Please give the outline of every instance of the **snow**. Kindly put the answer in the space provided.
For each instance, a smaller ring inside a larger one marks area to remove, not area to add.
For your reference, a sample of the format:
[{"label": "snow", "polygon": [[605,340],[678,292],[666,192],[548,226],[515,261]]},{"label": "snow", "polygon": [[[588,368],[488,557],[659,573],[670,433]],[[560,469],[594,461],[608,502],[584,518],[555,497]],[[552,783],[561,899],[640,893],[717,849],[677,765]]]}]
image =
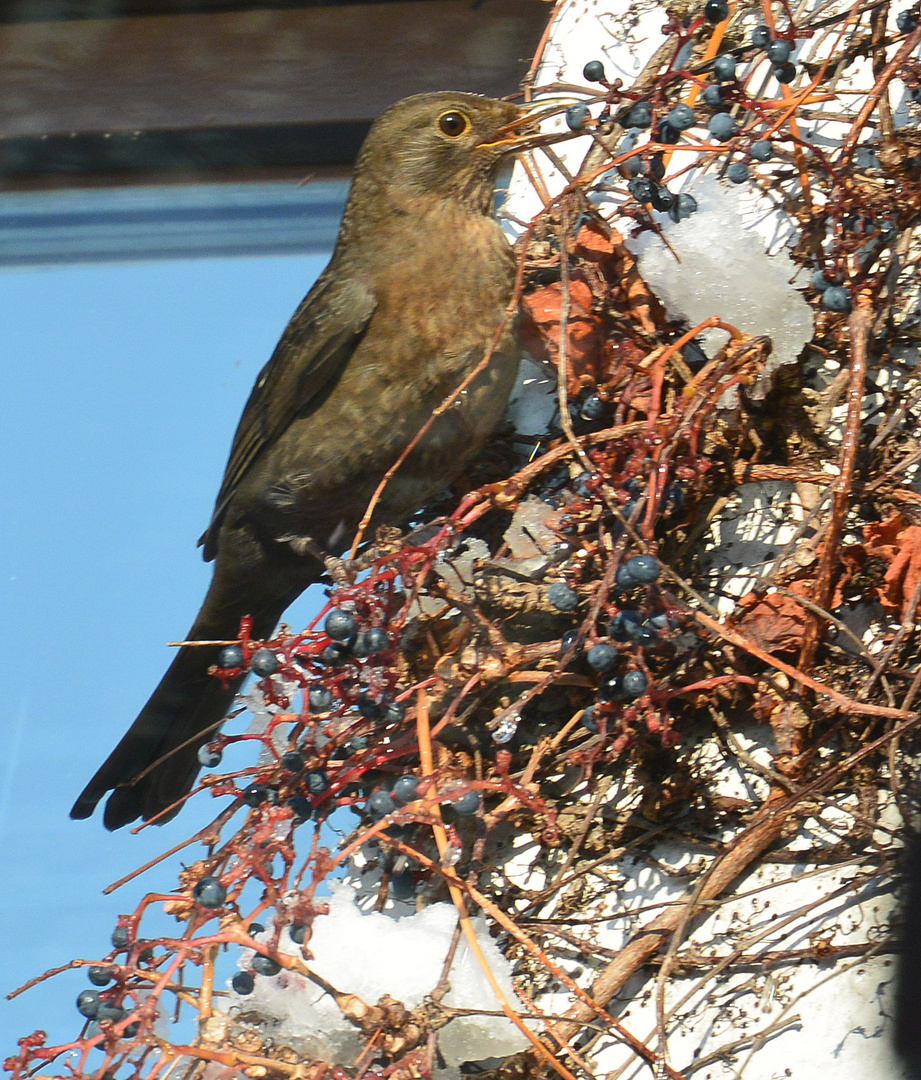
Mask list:
[{"label": "snow", "polygon": [[[387,993],[412,1010],[436,989],[459,917],[453,904],[435,903],[414,914],[398,918],[379,912],[363,912],[357,905],[358,892],[349,884],[335,884],[327,915],[317,915],[308,947],[314,958],[307,965],[341,992],[355,994],[371,1006]],[[254,993],[243,997],[230,990],[231,1001],[242,1011],[266,1018],[275,1041],[292,1047],[308,1056],[349,1065],[361,1054],[367,1040],[358,1029],[343,1018],[335,1001],[304,976],[284,970],[275,977],[257,975]],[[454,1018],[439,1033],[439,1047],[448,1067],[467,1061],[512,1054],[527,1048],[529,1041],[505,1016],[472,1015]],[[456,1008],[497,1011],[502,1008],[462,935],[450,973],[450,989],[443,1004]],[[482,917],[473,920],[481,950],[503,992],[513,1007],[523,1010],[510,981],[510,966],[490,937]],[[296,955],[302,950],[284,932],[280,950]],[[249,971],[253,952],[245,949],[239,966]],[[269,941],[274,931],[270,928],[256,940]]]}]

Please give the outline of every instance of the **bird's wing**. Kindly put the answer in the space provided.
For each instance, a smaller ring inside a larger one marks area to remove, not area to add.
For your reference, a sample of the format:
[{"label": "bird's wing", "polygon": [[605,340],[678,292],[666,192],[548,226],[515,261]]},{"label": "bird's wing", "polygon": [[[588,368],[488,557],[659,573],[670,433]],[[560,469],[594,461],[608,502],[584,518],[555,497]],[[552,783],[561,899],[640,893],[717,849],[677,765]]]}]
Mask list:
[{"label": "bird's wing", "polygon": [[274,443],[296,417],[308,409],[338,380],[358,342],[365,333],[376,306],[375,298],[366,286],[354,280],[343,280],[330,267],[321,276],[293,315],[270,359],[258,376],[238,425],[211,521],[199,542],[207,561],[216,555],[217,533],[224,513],[242,478],[265,447]]}]

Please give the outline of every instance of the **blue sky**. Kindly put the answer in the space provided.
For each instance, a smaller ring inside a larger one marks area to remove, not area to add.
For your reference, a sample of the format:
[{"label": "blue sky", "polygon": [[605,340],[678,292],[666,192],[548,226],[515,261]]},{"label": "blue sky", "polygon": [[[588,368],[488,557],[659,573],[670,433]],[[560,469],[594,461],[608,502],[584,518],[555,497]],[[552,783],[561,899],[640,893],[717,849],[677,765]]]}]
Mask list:
[{"label": "blue sky", "polygon": [[[0,354],[4,366],[0,399],[0,607],[5,641],[0,656],[4,702],[0,736],[0,920],[5,928],[0,988],[3,995],[25,980],[75,957],[94,959],[104,954],[118,913],[132,911],[144,893],[172,887],[176,868],[154,870],[109,898],[100,893],[106,885],[188,835],[212,817],[216,804],[203,798],[168,825],[133,837],[126,829],[109,835],[98,820],[71,822],[69,806],[143,704],[170,659],[166,642],[182,636],[192,621],[211,574],[194,545],[210,514],[235,425],[255,376],[269,355],[290,315],[325,263],[325,257],[286,256],[51,267],[0,272]],[[73,1038],[80,1029],[74,999],[87,984],[83,973],[68,972],[0,1006],[0,1058],[14,1051],[17,1038],[43,1027],[53,1043]],[[290,610],[293,623],[305,622],[316,602],[305,596]]]}]

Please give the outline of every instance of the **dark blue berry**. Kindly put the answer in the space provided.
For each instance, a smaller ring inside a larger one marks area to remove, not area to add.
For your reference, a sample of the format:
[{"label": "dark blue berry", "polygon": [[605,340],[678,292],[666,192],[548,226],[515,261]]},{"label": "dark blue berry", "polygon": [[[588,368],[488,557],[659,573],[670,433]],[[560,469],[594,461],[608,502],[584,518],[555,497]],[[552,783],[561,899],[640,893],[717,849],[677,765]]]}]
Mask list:
[{"label": "dark blue berry", "polygon": [[274,652],[267,648],[261,648],[254,653],[251,659],[251,667],[254,673],[261,677],[266,677],[275,674],[279,669],[279,662],[278,658]]},{"label": "dark blue berry", "polygon": [[670,127],[677,131],[681,131],[691,127],[695,122],[695,117],[694,110],[686,104],[680,103],[672,108],[666,116],[666,121]]},{"label": "dark blue berry", "polygon": [[893,239],[897,232],[897,227],[896,222],[892,219],[886,219],[880,223],[880,238],[884,241],[889,241]]},{"label": "dark blue berry", "polygon": [[557,609],[564,612],[571,612],[578,606],[579,600],[578,594],[564,582],[559,581],[551,583],[547,590],[547,598],[550,604]]},{"label": "dark blue berry", "polygon": [[585,104],[575,104],[568,107],[565,114],[566,123],[570,130],[579,131],[583,128],[591,113]]},{"label": "dark blue berry", "polygon": [[626,561],[618,567],[615,577],[615,583],[619,589],[626,591],[633,588],[637,583],[633,577]]},{"label": "dark blue berry", "polygon": [[325,770],[317,769],[308,771],[305,777],[306,789],[312,796],[320,796],[326,793],[330,788],[331,784],[328,775]]},{"label": "dark blue berry", "polygon": [[204,907],[214,909],[223,907],[226,900],[226,889],[216,877],[207,876],[200,879],[193,888],[192,897],[194,901]]},{"label": "dark blue berry", "polygon": [[560,644],[560,656],[565,655],[570,650],[577,640],[579,631],[575,628],[568,631],[562,636]]},{"label": "dark blue berry", "polygon": [[252,960],[252,967],[258,974],[266,976],[273,976],[279,973],[281,969],[280,964],[272,958],[257,953]]},{"label": "dark blue berry", "polygon": [[598,393],[592,393],[584,402],[581,406],[579,413],[580,417],[587,421],[597,421],[602,419],[608,410],[606,404]]},{"label": "dark blue berry", "polygon": [[104,986],[113,980],[113,968],[98,965],[94,965],[88,968],[88,978],[91,983],[96,986]]},{"label": "dark blue berry", "polygon": [[264,786],[257,784],[253,784],[244,789],[241,795],[243,803],[251,807],[257,807],[267,799],[267,790]]},{"label": "dark blue berry", "polygon": [[357,620],[353,614],[344,610],[336,608],[329,612],[324,623],[324,629],[327,635],[335,641],[342,642],[348,641],[356,632],[358,628]]},{"label": "dark blue berry", "polygon": [[207,744],[199,748],[197,755],[198,762],[205,768],[214,768],[222,761],[222,755],[221,751],[212,748]]},{"label": "dark blue berry", "polygon": [[287,800],[287,805],[292,809],[294,823],[300,823],[309,820],[313,813],[313,805],[310,799],[303,796],[294,796]]},{"label": "dark blue berry", "polygon": [[593,671],[601,673],[611,671],[616,665],[619,655],[615,647],[605,642],[599,642],[591,647],[586,654],[586,660],[588,665]]},{"label": "dark blue berry", "polygon": [[617,611],[608,624],[608,633],[614,640],[627,641],[632,639],[641,626],[642,620],[638,613],[630,610]]},{"label": "dark blue berry", "polygon": [[590,706],[584,710],[580,719],[583,726],[592,734],[597,734],[599,729],[595,714],[595,706]]},{"label": "dark blue berry", "polygon": [[628,182],[628,191],[637,201],[643,204],[649,203],[652,199],[656,189],[656,185],[650,180],[644,177],[637,177]]},{"label": "dark blue berry", "polygon": [[708,84],[702,92],[701,99],[705,105],[711,108],[718,108],[722,106],[725,100],[725,91],[719,84]]},{"label": "dark blue berry", "polygon": [[479,792],[475,790],[471,790],[466,792],[458,798],[449,802],[447,805],[457,816],[471,816],[475,814],[481,805],[481,797]]},{"label": "dark blue berry", "polygon": [[396,803],[392,797],[387,791],[379,790],[372,793],[368,799],[367,804],[367,811],[374,820],[379,820],[396,811]]},{"label": "dark blue berry", "polygon": [[328,711],[332,705],[333,699],[333,694],[326,686],[314,686],[309,690],[308,697],[309,708],[311,712],[319,713]]},{"label": "dark blue berry", "polygon": [[654,209],[661,212],[666,212],[671,210],[675,204],[675,197],[666,187],[658,187],[654,193],[651,202]]},{"label": "dark blue berry", "polygon": [[852,306],[851,297],[849,291],[843,287],[835,285],[831,285],[825,290],[822,298],[824,306],[829,310],[838,313],[846,313],[850,311]]},{"label": "dark blue berry", "polygon": [[708,128],[711,135],[719,141],[725,141],[735,136],[738,131],[738,125],[734,119],[727,113],[722,112],[716,114],[711,117],[708,123]]},{"label": "dark blue berry", "polygon": [[652,121],[652,108],[649,102],[641,101],[634,104],[624,119],[624,126],[627,128],[638,128],[643,129],[649,127]]},{"label": "dark blue berry", "polygon": [[105,999],[100,999],[95,1015],[95,1019],[99,1021],[107,1020],[117,1022],[123,1019],[128,1015],[127,1010],[123,1007]]},{"label": "dark blue berry", "polygon": [[668,145],[677,144],[680,140],[680,130],[669,124],[666,120],[662,120],[657,126],[656,137],[656,141]]},{"label": "dark blue berry", "polygon": [[646,691],[648,684],[648,679],[644,672],[636,670],[625,673],[622,678],[622,692],[624,696],[629,699],[635,698],[640,696]]},{"label": "dark blue berry", "polygon": [[330,667],[341,667],[348,661],[350,653],[348,645],[344,643],[335,641],[327,645],[320,654],[320,658],[323,663]]},{"label": "dark blue berry", "polygon": [[602,82],[605,77],[604,65],[601,61],[595,60],[587,62],[583,69],[583,76],[586,81],[591,82]]},{"label": "dark blue berry", "polygon": [[254,937],[265,932],[266,928],[263,924],[256,921],[254,921],[248,925],[247,930],[250,936]]},{"label": "dark blue berry", "polygon": [[297,750],[288,751],[281,756],[281,765],[287,770],[294,773],[298,773],[304,768],[305,762],[304,755]]},{"label": "dark blue berry", "polygon": [[704,9],[704,16],[706,20],[712,24],[716,24],[725,20],[729,14],[729,5],[727,0],[707,0]]},{"label": "dark blue berry", "polygon": [[234,645],[221,648],[218,659],[220,668],[227,670],[230,669],[237,669],[243,667],[245,663],[245,653],[241,646]]},{"label": "dark blue berry", "polygon": [[290,927],[289,934],[292,941],[296,944],[303,945],[306,939],[306,934],[307,928],[305,924]]},{"label": "dark blue berry", "polygon": [[401,702],[390,702],[384,710],[383,719],[385,723],[397,723],[401,721],[405,718],[406,710],[406,705]]},{"label": "dark blue berry", "polygon": [[773,152],[772,141],[765,139],[755,141],[752,145],[750,151],[752,158],[761,162],[765,162],[771,159]]},{"label": "dark blue berry", "polygon": [[811,279],[811,283],[814,289],[819,292],[824,292],[833,284],[826,278],[824,270],[820,269],[813,272]]},{"label": "dark blue berry", "polygon": [[81,1015],[89,1019],[94,1019],[97,1015],[100,1000],[100,996],[98,990],[84,989],[79,994],[76,1000],[76,1006]]},{"label": "dark blue berry", "polygon": [[750,168],[746,162],[737,161],[730,164],[726,171],[726,175],[730,182],[737,184],[741,184],[747,181],[750,177]]},{"label": "dark blue berry", "polygon": [[406,901],[411,899],[415,896],[416,888],[414,873],[408,869],[392,875],[390,881],[390,891],[394,899]]},{"label": "dark blue berry", "polygon": [[797,71],[795,64],[789,62],[782,65],[776,66],[771,70],[777,83],[786,84],[792,83],[796,77]]},{"label": "dark blue berry", "polygon": [[669,213],[669,216],[676,222],[686,219],[692,214],[696,212],[698,208],[697,200],[688,193],[680,193],[677,197],[675,205]]},{"label": "dark blue berry", "polygon": [[771,43],[771,33],[769,29],[766,25],[761,24],[755,27],[752,33],[752,44],[759,49],[764,49]]},{"label": "dark blue berry", "polygon": [[419,778],[412,774],[405,774],[398,778],[395,782],[391,792],[392,798],[398,802],[404,805],[413,801],[418,797]]},{"label": "dark blue berry", "polygon": [[238,995],[247,996],[253,992],[255,985],[255,981],[253,976],[250,972],[240,971],[233,976],[231,983],[232,988]]},{"label": "dark blue berry", "polygon": [[720,82],[726,82],[733,81],[736,77],[736,61],[732,56],[726,55],[721,55],[714,60],[713,71],[714,77]]},{"label": "dark blue berry", "polygon": [[128,928],[121,926],[117,926],[113,931],[111,935],[111,942],[114,948],[118,950],[124,949],[128,946],[130,938]]},{"label": "dark blue berry", "polygon": [[125,1027],[124,1032],[124,1037],[128,1039],[134,1038],[138,1034],[141,1025],[139,1021],[135,1021]]},{"label": "dark blue berry", "polygon": [[643,162],[641,156],[634,155],[623,162],[623,167],[628,176],[635,177],[639,175],[643,169]]},{"label": "dark blue berry", "polygon": [[899,32],[907,34],[912,32],[918,25],[918,19],[916,13],[911,9],[904,9],[896,16],[896,25]]},{"label": "dark blue berry", "polygon": [[602,701],[617,701],[623,696],[622,689],[622,676],[618,674],[607,676],[599,685],[599,696]]},{"label": "dark blue berry", "polygon": [[370,655],[378,655],[387,651],[391,646],[390,637],[387,631],[382,628],[372,628],[364,635],[366,644]]},{"label": "dark blue berry", "polygon": [[784,39],[774,39],[769,44],[766,50],[767,56],[773,65],[783,65],[788,61],[792,50],[790,42]]}]

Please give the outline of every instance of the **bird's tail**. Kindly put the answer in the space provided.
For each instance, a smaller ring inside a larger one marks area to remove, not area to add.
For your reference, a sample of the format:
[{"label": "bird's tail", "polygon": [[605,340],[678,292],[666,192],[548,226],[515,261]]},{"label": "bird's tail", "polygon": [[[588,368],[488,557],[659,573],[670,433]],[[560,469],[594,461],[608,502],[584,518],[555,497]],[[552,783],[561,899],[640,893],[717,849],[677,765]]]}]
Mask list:
[{"label": "bird's tail", "polygon": [[[198,751],[221,726],[243,677],[223,682],[207,672],[217,662],[221,646],[182,646],[140,714],[76,801],[69,816],[78,819],[90,817],[99,801],[111,790],[104,814],[104,825],[112,831],[141,817],[146,821],[170,807],[190,791],[200,770]],[[256,640],[270,636],[287,606],[304,588],[303,580],[294,585],[283,575],[254,575],[247,581],[227,580],[219,563],[207,597],[186,640],[234,640],[238,637],[241,618],[249,613],[253,619],[252,635]],[[181,808],[177,806],[157,821],[168,821]]]}]

